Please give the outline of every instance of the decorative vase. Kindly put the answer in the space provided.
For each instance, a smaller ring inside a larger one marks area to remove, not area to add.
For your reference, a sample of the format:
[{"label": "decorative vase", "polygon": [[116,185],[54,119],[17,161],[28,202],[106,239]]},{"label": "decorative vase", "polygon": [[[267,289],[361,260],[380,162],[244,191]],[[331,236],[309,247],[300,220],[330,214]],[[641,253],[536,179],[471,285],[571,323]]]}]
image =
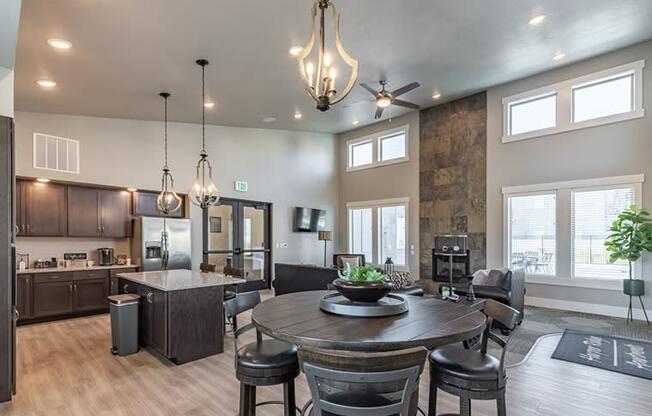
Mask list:
[{"label": "decorative vase", "polygon": [[623,290],[624,294],[631,296],[644,296],[645,292],[644,285],[645,281],[641,279],[623,279]]},{"label": "decorative vase", "polygon": [[354,281],[343,279],[335,279],[332,284],[338,292],[348,299],[354,302],[374,303],[376,302],[385,296],[392,290],[393,286],[392,284],[384,281],[374,281],[370,282],[364,281]]}]

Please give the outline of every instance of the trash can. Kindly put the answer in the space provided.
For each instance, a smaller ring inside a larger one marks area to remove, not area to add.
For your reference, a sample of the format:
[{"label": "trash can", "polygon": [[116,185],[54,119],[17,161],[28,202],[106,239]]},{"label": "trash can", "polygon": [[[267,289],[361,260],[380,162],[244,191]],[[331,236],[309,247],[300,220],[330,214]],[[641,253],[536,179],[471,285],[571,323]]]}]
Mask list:
[{"label": "trash can", "polygon": [[114,355],[125,356],[138,352],[138,329],[140,296],[133,294],[122,294],[108,297],[110,304],[110,310],[112,337],[112,346],[111,351]]}]

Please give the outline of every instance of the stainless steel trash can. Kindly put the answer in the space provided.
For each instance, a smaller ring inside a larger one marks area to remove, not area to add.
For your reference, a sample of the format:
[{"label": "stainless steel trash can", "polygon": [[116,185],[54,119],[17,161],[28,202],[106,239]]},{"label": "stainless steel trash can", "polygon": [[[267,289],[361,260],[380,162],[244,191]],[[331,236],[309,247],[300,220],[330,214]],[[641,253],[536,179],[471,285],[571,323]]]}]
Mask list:
[{"label": "stainless steel trash can", "polygon": [[133,294],[122,294],[108,297],[110,304],[110,310],[112,337],[112,347],[111,352],[115,355],[124,356],[138,352],[139,310],[140,296]]}]

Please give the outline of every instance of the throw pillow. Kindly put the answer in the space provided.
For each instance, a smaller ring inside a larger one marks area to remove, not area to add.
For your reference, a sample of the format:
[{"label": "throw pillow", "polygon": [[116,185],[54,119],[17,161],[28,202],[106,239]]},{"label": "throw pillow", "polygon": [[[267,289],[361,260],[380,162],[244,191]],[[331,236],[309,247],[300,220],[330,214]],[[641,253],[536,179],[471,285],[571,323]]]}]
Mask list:
[{"label": "throw pillow", "polygon": [[394,286],[394,290],[399,290],[405,288],[410,282],[410,278],[411,274],[407,271],[396,271],[389,274],[388,277],[390,281]]},{"label": "throw pillow", "polygon": [[473,282],[472,280],[474,286],[500,286],[505,275],[503,271],[494,269],[495,270],[480,270],[476,271],[473,275]]}]

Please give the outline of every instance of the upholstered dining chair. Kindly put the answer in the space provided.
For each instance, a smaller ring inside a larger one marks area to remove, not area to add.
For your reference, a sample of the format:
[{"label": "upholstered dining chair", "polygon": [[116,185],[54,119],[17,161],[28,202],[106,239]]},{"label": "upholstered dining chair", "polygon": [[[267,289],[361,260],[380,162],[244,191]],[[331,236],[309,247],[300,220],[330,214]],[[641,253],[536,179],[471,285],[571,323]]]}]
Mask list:
[{"label": "upholstered dining chair", "polygon": [[[239,416],[255,416],[256,406],[271,404],[283,404],[285,416],[295,416],[296,410],[294,380],[300,373],[297,355],[297,349],[295,345],[274,339],[263,339],[262,335],[256,330],[256,341],[242,346],[238,344],[238,338],[244,333],[255,328],[252,322],[233,330],[236,378],[240,381],[240,395]],[[226,313],[229,319],[234,319],[238,314],[251,310],[262,301],[259,292],[240,293],[234,298],[224,303]],[[269,386],[283,384],[284,401],[271,401],[256,403],[256,386]]]},{"label": "upholstered dining chair", "polygon": [[[237,295],[238,289],[237,285],[230,286],[226,286],[224,290],[224,301],[232,299]],[[203,273],[212,273],[216,272],[216,266],[212,264],[206,263],[200,263],[200,271]],[[234,316],[233,320],[225,319],[225,329],[227,324],[230,324],[233,330],[237,329],[237,320]],[[226,313],[225,314],[225,318],[227,318]]]},{"label": "upholstered dining chair", "polygon": [[363,266],[366,264],[365,259],[365,254],[333,254],[333,264],[336,268],[340,269],[344,269],[348,263],[352,266]]},{"label": "upholstered dining chair", "polygon": [[[511,331],[516,325],[519,314],[515,309],[491,299],[487,299],[483,311],[487,318],[487,324],[482,335],[480,351],[465,349],[455,346],[447,346],[433,350],[429,355],[430,371],[430,379],[429,416],[436,416],[437,398],[438,388],[460,398],[460,416],[471,416],[471,400],[497,400],[497,416],[506,416],[505,392],[507,379],[504,367],[505,354],[509,336],[502,338],[490,330],[494,321],[498,321]],[[486,353],[489,339],[497,344],[503,349],[500,358],[496,358]]]},{"label": "upholstered dining chair", "polygon": [[[424,367],[427,351],[421,347],[399,351],[383,352],[359,352],[328,350],[303,346],[299,351],[299,359],[308,383],[312,400],[312,415],[317,416],[339,415],[344,416],[357,416],[362,415],[385,416],[395,415],[406,416],[416,411],[418,397],[417,393],[420,375]],[[308,410],[307,406],[302,409],[304,413]]]}]

